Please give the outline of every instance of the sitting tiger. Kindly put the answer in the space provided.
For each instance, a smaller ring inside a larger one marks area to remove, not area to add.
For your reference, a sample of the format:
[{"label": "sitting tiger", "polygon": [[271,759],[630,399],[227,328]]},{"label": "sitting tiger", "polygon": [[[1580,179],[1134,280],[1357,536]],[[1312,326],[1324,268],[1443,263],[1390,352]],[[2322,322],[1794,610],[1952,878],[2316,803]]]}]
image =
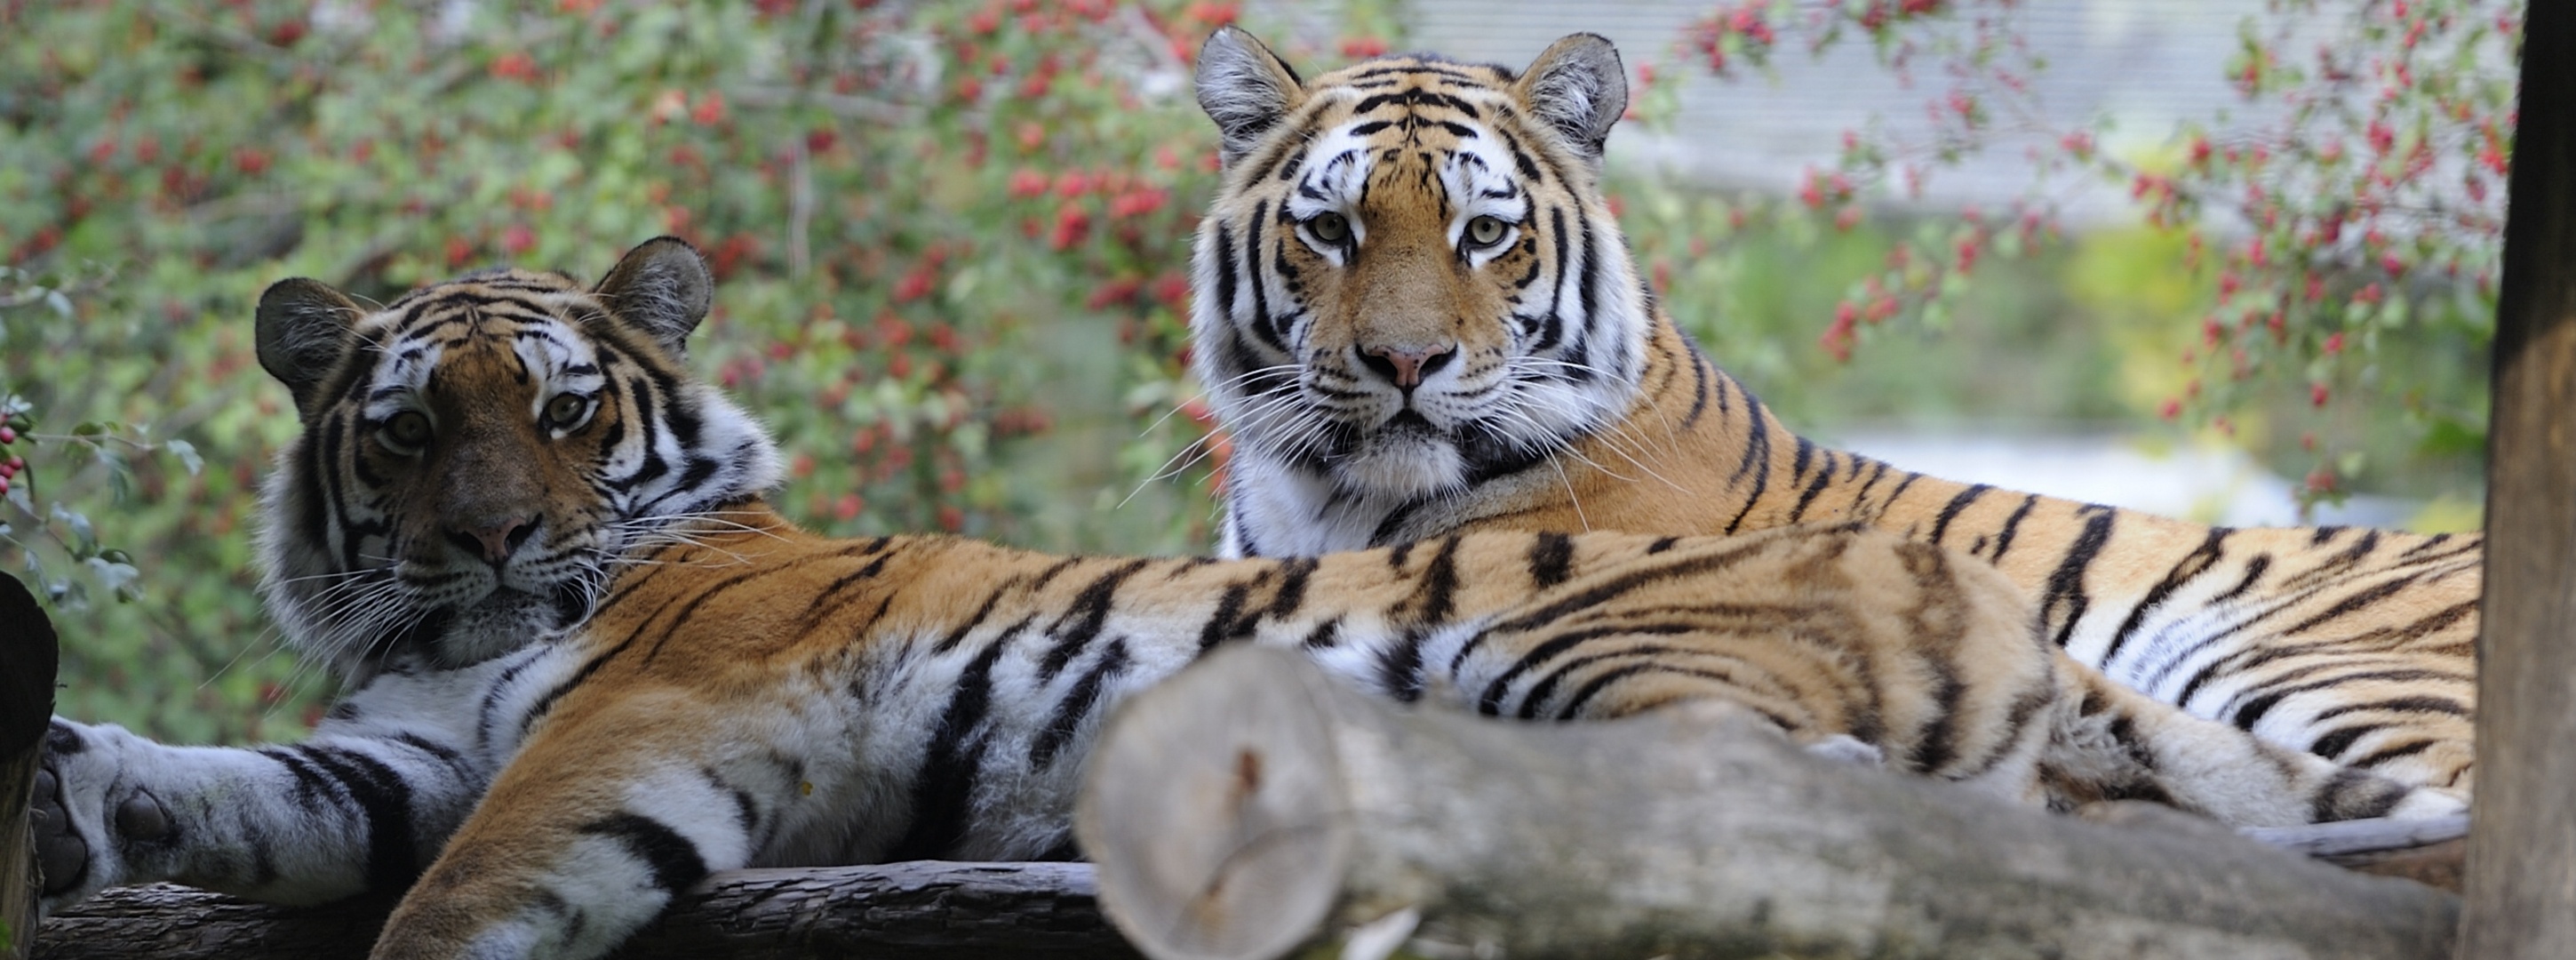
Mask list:
[{"label": "sitting tiger", "polygon": [[1307,81],[1247,33],[1227,27],[1207,40],[1197,67],[1198,99],[1219,130],[1224,179],[1196,238],[1192,324],[1196,373],[1233,444],[1221,552],[1230,556],[1300,556],[1398,543],[1465,530],[1631,531],[1725,535],[1804,522],[1860,522],[1977,556],[2035,595],[2048,639],[2121,683],[2294,749],[2467,796],[2470,786],[2474,648],[2482,569],[2481,538],[2340,528],[2230,529],[1930,477],[1801,439],[1696,348],[1642,285],[1598,184],[1606,138],[1627,104],[1621,59],[1606,39],[1583,33],[1559,40],[1523,72],[1415,55],[1371,60]]},{"label": "sitting tiger", "polygon": [[165,879],[298,904],[410,887],[377,944],[375,957],[592,957],[609,951],[710,870],[916,859],[1069,857],[1071,792],[1104,711],[1223,643],[1291,647],[1367,690],[1518,718],[1613,718],[1688,699],[1735,703],[1817,749],[2056,808],[2111,798],[2154,798],[2240,825],[2457,814],[2457,799],[2281,749],[2111,685],[2037,636],[2026,596],[1989,567],[1861,525],[1791,527],[1738,538],[1489,532],[1309,559],[1063,558],[938,535],[832,540],[796,529],[762,504],[779,459],[759,426],[680,366],[682,342],[708,309],[710,279],[694,250],[666,238],[636,248],[593,290],[560,275],[508,269],[431,286],[370,313],[319,282],[285,281],[261,299],[257,340],[263,364],[293,391],[304,426],[266,488],[268,595],[297,641],[356,682],[304,743],[247,748],[164,747],[115,728],[56,721],[39,792],[49,908],[115,884]]}]

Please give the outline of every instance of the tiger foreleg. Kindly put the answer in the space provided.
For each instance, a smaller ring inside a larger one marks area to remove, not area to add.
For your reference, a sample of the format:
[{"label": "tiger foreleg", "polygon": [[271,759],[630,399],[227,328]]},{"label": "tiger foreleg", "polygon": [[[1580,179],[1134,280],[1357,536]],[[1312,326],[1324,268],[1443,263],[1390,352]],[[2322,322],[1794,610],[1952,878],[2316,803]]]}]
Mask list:
[{"label": "tiger foreleg", "polygon": [[760,842],[813,797],[799,796],[804,762],[767,744],[744,742],[739,728],[719,743],[706,717],[727,716],[726,728],[760,727],[739,709],[724,710],[629,693],[613,708],[566,717],[562,707],[542,724],[445,850],[395,910],[377,942],[373,957],[499,960],[520,957],[583,958],[604,955],[659,915],[679,894],[713,871],[751,866]]},{"label": "tiger foreleg", "polygon": [[2102,800],[2150,800],[2197,812],[2237,827],[2269,827],[2370,818],[2425,819],[2465,813],[2466,803],[2443,791],[2417,786],[2265,742],[2231,725],[2192,716],[2121,685],[2070,659],[2058,664],[2067,679],[2055,719],[2056,729],[2042,760],[2043,785],[2053,806],[2068,808]]},{"label": "tiger foreleg", "polygon": [[46,879],[40,906],[49,914],[110,886],[169,880],[275,903],[310,904],[406,884],[470,807],[482,781],[461,761],[461,752],[416,735],[401,740],[322,735],[302,744],[256,748],[174,747],[155,743],[112,725],[90,726],[57,719],[49,735],[37,801],[36,848]]},{"label": "tiger foreleg", "polygon": [[544,651],[532,650],[460,670],[394,669],[379,675],[338,704],[305,742],[248,748],[180,747],[156,743],[112,725],[93,726],[57,719],[48,735],[37,799],[36,848],[46,878],[41,908],[56,911],[110,886],[168,880],[275,903],[305,904],[406,887],[472,809],[501,757],[516,743],[514,729],[485,730],[478,709],[497,674],[530,666]]}]

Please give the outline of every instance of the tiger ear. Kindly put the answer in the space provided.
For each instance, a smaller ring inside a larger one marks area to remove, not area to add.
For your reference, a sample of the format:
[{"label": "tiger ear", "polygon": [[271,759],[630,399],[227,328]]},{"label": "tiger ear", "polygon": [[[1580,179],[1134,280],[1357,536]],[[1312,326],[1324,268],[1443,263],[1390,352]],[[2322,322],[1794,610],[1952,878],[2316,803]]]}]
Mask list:
[{"label": "tiger ear", "polygon": [[618,321],[653,338],[673,360],[685,358],[685,340],[708,313],[712,300],[712,277],[699,250],[680,238],[665,236],[649,240],[629,251],[592,291]]},{"label": "tiger ear", "polygon": [[343,293],[317,280],[296,278],[278,282],[265,289],[256,308],[255,349],[263,368],[289,389],[300,412],[314,409],[315,392],[356,341],[354,324],[365,312]]},{"label": "tiger ear", "polygon": [[1287,117],[1304,99],[1303,82],[1293,69],[1251,34],[1228,25],[1215,31],[1203,44],[1197,63],[1195,78],[1197,101],[1220,130],[1220,157],[1229,167],[1251,151],[1263,135]]},{"label": "tiger ear", "polygon": [[1527,68],[1515,89],[1519,97],[1532,112],[1559,132],[1571,146],[1589,160],[1601,159],[1610,130],[1626,111],[1628,94],[1623,63],[1612,42],[1597,34],[1577,33],[1556,41]]}]

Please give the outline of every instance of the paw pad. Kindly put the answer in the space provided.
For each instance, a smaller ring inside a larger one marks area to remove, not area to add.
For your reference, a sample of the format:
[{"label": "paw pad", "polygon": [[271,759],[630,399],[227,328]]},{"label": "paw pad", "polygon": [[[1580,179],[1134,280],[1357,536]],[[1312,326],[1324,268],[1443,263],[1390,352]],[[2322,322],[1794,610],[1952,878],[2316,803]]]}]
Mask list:
[{"label": "paw pad", "polygon": [[62,802],[59,780],[53,771],[40,769],[36,777],[31,815],[34,846],[43,881],[43,892],[48,895],[60,894],[71,889],[85,877],[89,853],[86,843],[74,832]]},{"label": "paw pad", "polygon": [[137,793],[119,806],[115,816],[117,831],[125,837],[141,840],[159,840],[167,835],[170,825],[169,815],[156,799],[145,793]]}]

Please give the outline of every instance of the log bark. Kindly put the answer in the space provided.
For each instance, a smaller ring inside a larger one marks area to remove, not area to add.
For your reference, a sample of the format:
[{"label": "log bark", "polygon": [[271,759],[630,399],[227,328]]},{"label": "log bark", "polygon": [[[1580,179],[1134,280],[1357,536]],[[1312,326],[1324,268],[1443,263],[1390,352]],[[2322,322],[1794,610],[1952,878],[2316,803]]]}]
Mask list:
[{"label": "log bark", "polygon": [[1811,757],[1736,709],[1696,704],[1609,724],[1525,725],[1434,709],[1405,710],[1347,689],[1292,653],[1230,649],[1129,703],[1101,734],[1077,807],[1077,835],[1097,865],[1103,909],[1140,949],[1154,958],[1266,957],[1359,931],[1370,955],[1409,939],[1425,956],[1507,945],[1511,957],[1843,955],[1885,957],[2446,957],[2453,939],[2459,900],[2415,883],[2355,875],[2249,841],[2215,824],[2167,811],[2126,818],[2123,826],[2048,815],[1950,786]]},{"label": "log bark", "polygon": [[42,887],[32,847],[29,811],[52,706],[59,651],[57,640],[48,618],[31,593],[14,576],[0,575],[0,957],[15,958],[25,955],[25,940],[33,933],[36,898]]},{"label": "log bark", "polygon": [[[1075,960],[1135,957],[1097,911],[1088,864],[918,862],[864,867],[738,870],[715,873],[614,956],[626,960],[679,960],[721,956],[733,960],[800,960],[859,956],[935,960],[1004,956]],[[243,960],[290,957],[324,960],[365,957],[392,905],[391,899],[303,908],[270,906],[177,886],[155,885],[111,890],[45,921],[33,955],[37,960]]]},{"label": "log bark", "polygon": [[2576,942],[2576,795],[2576,754],[2564,747],[2576,733],[2576,430],[2569,411],[2576,408],[2576,65],[2564,53],[2576,39],[2576,10],[2569,3],[2532,1],[2525,12],[2522,68],[2495,343],[2476,744],[2475,829],[2469,841],[2466,918],[2459,941],[2463,958],[2565,957]]}]

